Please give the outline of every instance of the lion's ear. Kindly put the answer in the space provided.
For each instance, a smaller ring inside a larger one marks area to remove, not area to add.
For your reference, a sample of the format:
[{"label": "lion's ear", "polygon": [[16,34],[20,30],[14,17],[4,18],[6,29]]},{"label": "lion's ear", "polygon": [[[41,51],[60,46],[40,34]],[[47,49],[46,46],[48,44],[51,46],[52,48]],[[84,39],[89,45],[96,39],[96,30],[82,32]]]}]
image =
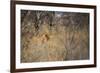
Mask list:
[{"label": "lion's ear", "polygon": [[48,41],[49,40],[49,36],[47,34],[43,34],[41,39],[43,43]]}]

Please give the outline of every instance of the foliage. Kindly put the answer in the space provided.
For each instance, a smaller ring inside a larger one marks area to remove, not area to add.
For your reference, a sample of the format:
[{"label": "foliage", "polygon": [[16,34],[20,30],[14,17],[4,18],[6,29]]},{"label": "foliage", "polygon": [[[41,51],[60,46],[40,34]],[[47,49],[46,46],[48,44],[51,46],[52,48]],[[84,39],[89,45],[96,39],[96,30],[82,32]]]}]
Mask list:
[{"label": "foliage", "polygon": [[21,62],[33,62],[50,61],[56,61],[73,60],[78,60],[89,59],[89,14],[87,13],[79,13],[69,12],[65,12],[41,11],[40,11],[22,10],[21,13]]}]

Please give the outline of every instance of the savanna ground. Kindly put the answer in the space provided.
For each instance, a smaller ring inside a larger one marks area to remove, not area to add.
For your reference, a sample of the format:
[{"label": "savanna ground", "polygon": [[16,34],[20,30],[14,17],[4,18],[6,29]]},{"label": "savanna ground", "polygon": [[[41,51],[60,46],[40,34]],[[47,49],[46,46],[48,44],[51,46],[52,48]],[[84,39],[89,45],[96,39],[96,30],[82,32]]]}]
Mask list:
[{"label": "savanna ground", "polygon": [[25,62],[23,63],[30,62],[35,62],[52,61],[59,61],[76,60],[82,60],[89,59],[89,14],[87,13],[81,13],[69,12],[65,12],[41,11],[22,10],[21,10],[21,62]]}]

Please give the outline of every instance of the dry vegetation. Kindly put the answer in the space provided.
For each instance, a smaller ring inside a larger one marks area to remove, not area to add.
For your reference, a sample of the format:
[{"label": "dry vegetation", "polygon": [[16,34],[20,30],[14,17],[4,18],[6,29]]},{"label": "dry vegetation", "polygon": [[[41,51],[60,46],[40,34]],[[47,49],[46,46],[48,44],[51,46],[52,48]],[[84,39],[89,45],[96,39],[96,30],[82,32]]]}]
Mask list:
[{"label": "dry vegetation", "polygon": [[78,60],[89,59],[89,14],[85,13],[78,13],[64,12],[60,12],[42,11],[35,11],[21,10],[21,62],[34,62],[51,61],[56,61],[73,60]]}]

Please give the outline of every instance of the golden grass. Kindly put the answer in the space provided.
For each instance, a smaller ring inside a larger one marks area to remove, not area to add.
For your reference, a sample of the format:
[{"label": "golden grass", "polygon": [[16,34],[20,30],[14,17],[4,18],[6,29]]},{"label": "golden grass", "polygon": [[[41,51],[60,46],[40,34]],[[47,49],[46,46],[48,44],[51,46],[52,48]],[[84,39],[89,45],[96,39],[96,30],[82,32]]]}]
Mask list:
[{"label": "golden grass", "polygon": [[85,29],[71,30],[71,27],[66,27],[62,25],[58,24],[57,26],[51,26],[51,27],[47,24],[42,24],[40,28],[37,35],[33,35],[30,39],[29,36],[31,35],[27,33],[26,35],[22,36],[22,38],[21,42],[22,46],[25,46],[21,48],[21,62],[33,62],[50,61],[55,61],[72,60],[77,60],[88,59],[89,57],[89,37],[88,30],[84,28]]}]

